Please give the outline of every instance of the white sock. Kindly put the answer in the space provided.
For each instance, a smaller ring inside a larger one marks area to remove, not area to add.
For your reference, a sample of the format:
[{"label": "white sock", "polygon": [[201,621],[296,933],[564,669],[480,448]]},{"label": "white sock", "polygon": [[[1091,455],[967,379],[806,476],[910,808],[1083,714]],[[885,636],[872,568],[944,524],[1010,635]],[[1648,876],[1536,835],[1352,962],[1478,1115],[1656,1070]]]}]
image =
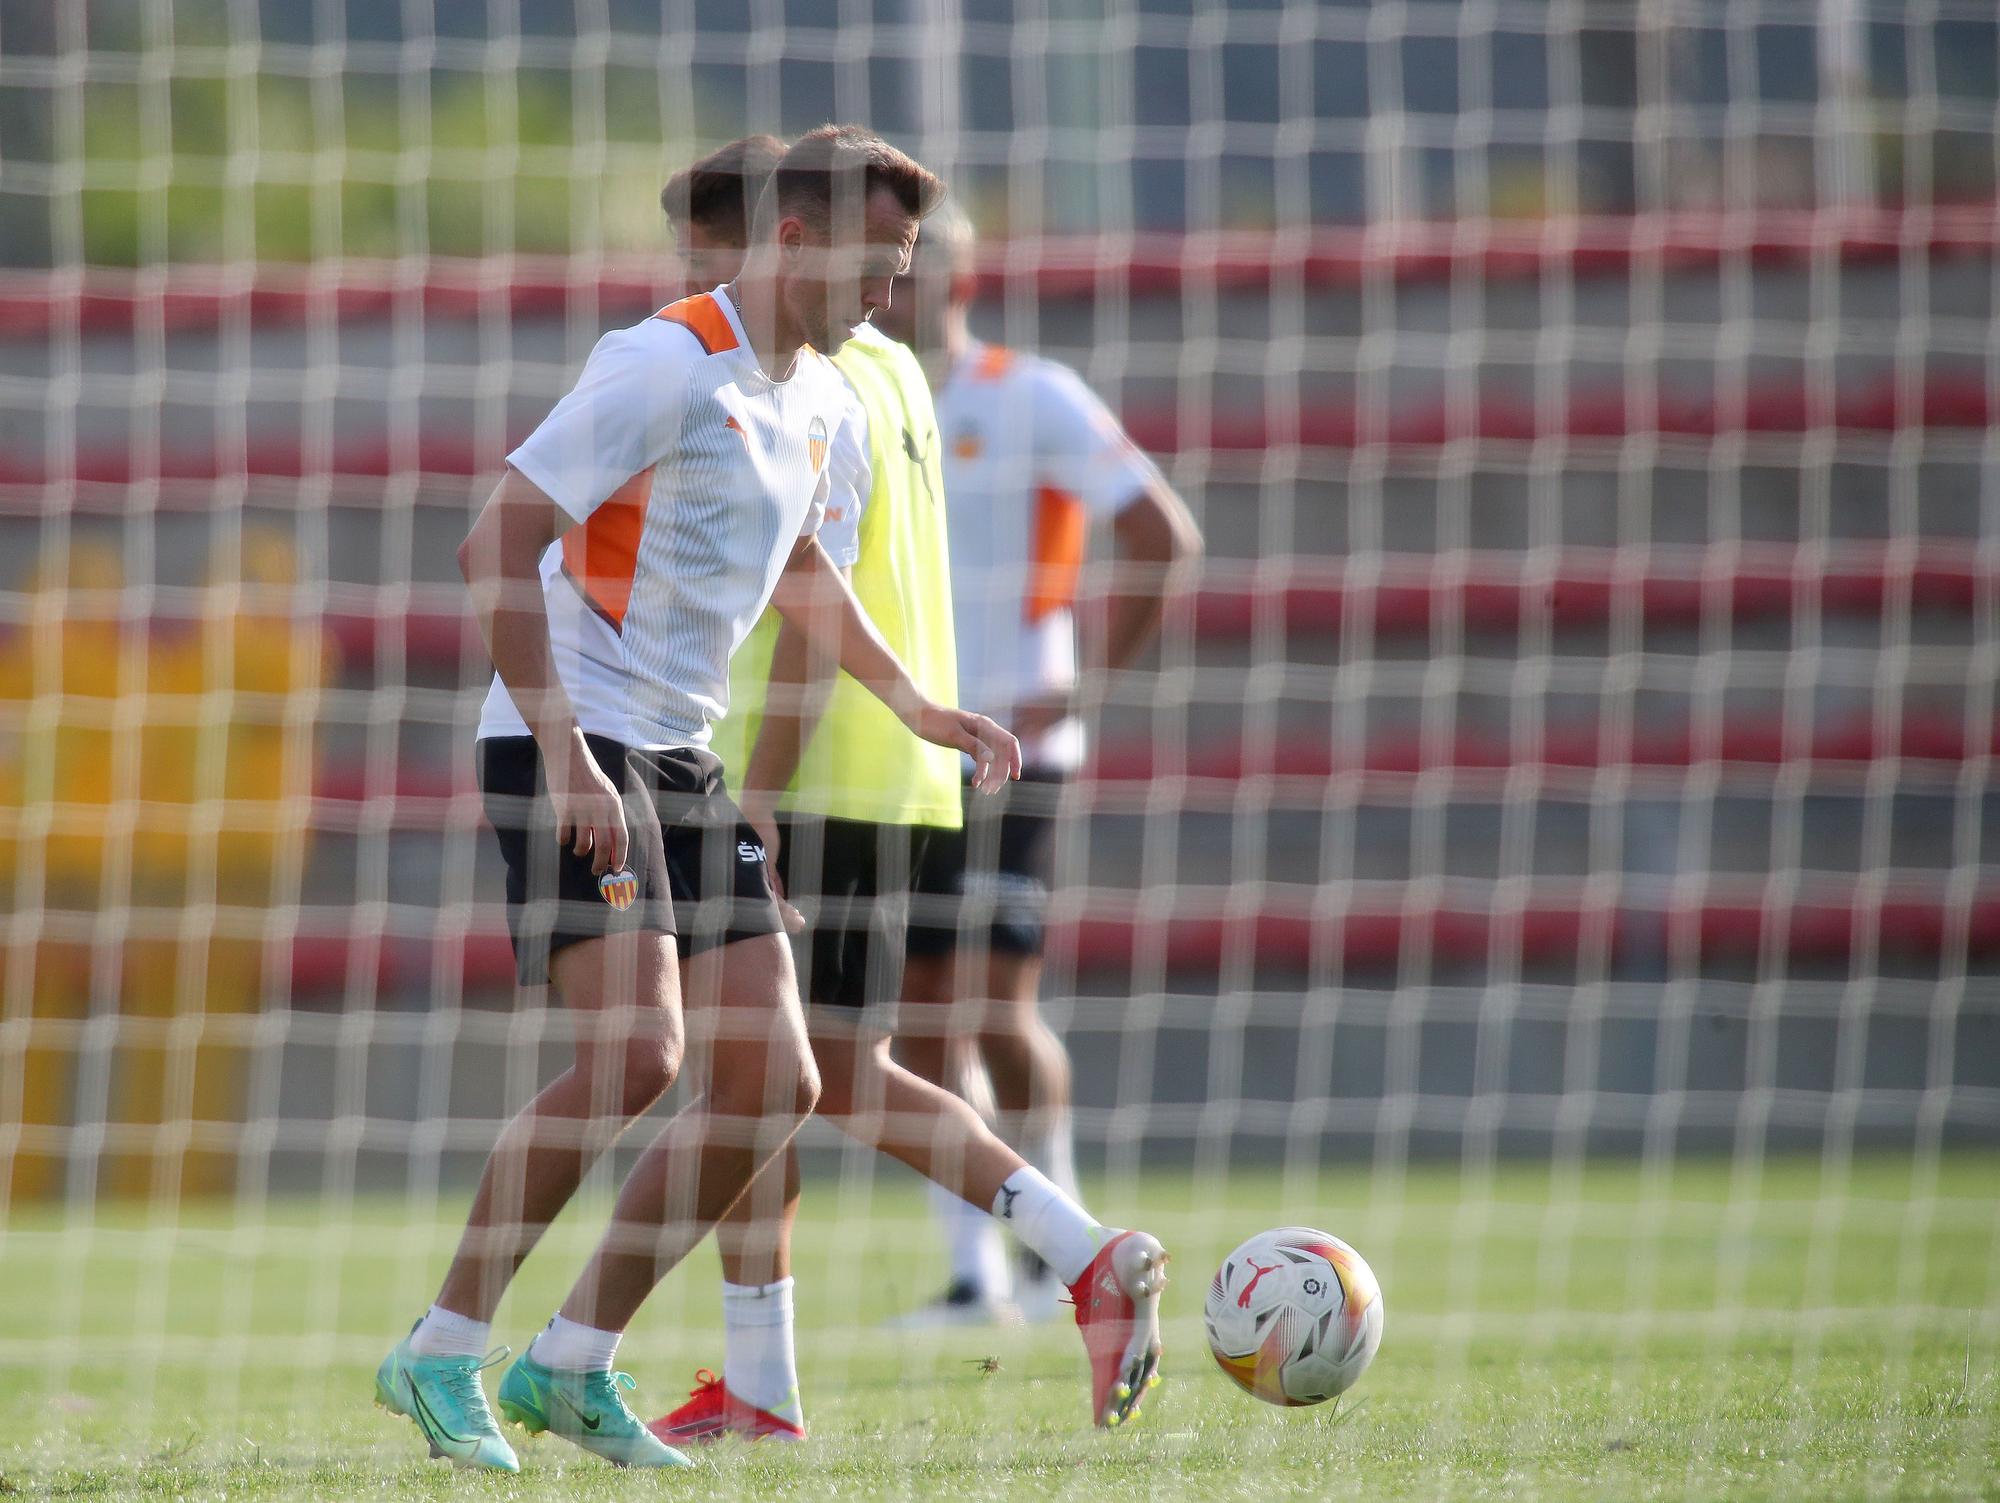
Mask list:
[{"label": "white sock", "polygon": [[722,1285],[726,1337],[724,1383],[735,1398],[802,1426],[803,1414],[797,1379],[794,1336],[793,1278],[789,1277],[767,1285],[738,1285],[725,1280]]},{"label": "white sock", "polygon": [[1024,1166],[1004,1182],[993,1203],[993,1217],[1010,1227],[1023,1244],[1045,1261],[1066,1286],[1074,1283],[1088,1267],[1103,1242],[1102,1228],[1075,1202],[1038,1169]]},{"label": "white sock", "polygon": [[1011,1280],[1003,1241],[991,1215],[935,1183],[931,1187],[934,1208],[942,1225],[950,1256],[950,1280],[955,1285],[969,1285],[990,1301],[1008,1297]]},{"label": "white sock", "polygon": [[1070,1114],[1064,1110],[1039,1144],[1033,1145],[1033,1150],[1024,1155],[1062,1191],[1080,1204],[1081,1200],[1074,1148],[1074,1136]]},{"label": "white sock", "polygon": [[420,1357],[483,1357],[490,1347],[491,1323],[473,1319],[433,1304],[409,1338],[411,1350]]},{"label": "white sock", "polygon": [[601,1330],[571,1321],[557,1313],[531,1344],[530,1355],[543,1366],[560,1371],[610,1371],[623,1332]]}]

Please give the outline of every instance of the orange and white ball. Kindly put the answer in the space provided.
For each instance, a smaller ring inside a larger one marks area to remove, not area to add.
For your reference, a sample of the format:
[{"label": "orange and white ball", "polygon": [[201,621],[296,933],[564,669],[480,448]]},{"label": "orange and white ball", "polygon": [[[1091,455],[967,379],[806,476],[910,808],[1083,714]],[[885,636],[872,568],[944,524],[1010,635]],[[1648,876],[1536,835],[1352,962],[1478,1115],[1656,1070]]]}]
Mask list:
[{"label": "orange and white ball", "polygon": [[1380,1287],[1369,1265],[1353,1248],[1331,1234],[1310,1228],[1288,1227],[1265,1232],[1244,1242],[1226,1258],[1211,1283],[1205,1306],[1205,1324],[1211,1350],[1223,1370],[1248,1392],[1269,1403],[1287,1407],[1317,1404],[1340,1394],[1356,1382],[1374,1358],[1382,1337],[1384,1309]]}]

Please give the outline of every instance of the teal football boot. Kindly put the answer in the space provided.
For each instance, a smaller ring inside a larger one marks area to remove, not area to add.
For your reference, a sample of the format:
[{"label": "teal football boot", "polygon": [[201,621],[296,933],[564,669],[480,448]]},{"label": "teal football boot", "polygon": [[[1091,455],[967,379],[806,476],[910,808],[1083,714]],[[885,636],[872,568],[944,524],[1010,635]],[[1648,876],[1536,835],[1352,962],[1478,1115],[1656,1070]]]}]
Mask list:
[{"label": "teal football boot", "polygon": [[626,1403],[621,1391],[637,1387],[630,1374],[604,1371],[555,1371],[533,1360],[531,1346],[507,1371],[498,1390],[498,1405],[502,1417],[534,1434],[550,1432],[618,1466],[667,1468],[692,1466],[688,1458],[654,1436]]},{"label": "teal football boot", "polygon": [[393,1413],[410,1418],[428,1440],[431,1456],[449,1457],[457,1466],[518,1473],[519,1463],[488,1406],[479,1374],[506,1359],[510,1349],[499,1347],[482,1359],[467,1357],[425,1357],[412,1353],[408,1336],[385,1357],[376,1374],[376,1402]]}]

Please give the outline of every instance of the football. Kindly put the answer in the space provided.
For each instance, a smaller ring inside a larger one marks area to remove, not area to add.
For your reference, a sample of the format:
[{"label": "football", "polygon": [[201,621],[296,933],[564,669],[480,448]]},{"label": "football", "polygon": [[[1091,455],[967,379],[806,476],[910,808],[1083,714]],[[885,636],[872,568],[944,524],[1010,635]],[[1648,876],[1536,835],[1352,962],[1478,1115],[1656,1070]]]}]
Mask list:
[{"label": "football", "polygon": [[1376,1354],[1383,1333],[1384,1303],[1375,1275],[1357,1251],[1329,1233],[1304,1227],[1285,1227],[1258,1234],[1231,1252],[1213,1277],[1206,1300],[1205,1323],[1210,1349],[1221,1368],[1250,1394],[1278,1406],[1315,1405],[1343,1393],[1363,1374]]}]

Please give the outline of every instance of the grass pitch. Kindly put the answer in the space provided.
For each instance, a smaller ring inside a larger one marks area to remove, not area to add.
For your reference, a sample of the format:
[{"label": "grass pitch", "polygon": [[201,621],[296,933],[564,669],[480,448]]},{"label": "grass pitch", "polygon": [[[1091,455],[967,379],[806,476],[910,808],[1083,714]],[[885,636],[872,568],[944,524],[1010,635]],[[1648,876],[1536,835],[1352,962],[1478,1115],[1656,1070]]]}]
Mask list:
[{"label": "grass pitch", "polygon": [[[17,1210],[0,1242],[0,1492],[50,1497],[223,1499],[336,1498],[1078,1498],[1934,1498],[2000,1495],[2000,1155],[1965,1154],[1926,1167],[1902,1158],[1685,1165],[1650,1175],[1637,1166],[1414,1168],[1404,1174],[1153,1176],[1089,1187],[1106,1214],[1155,1229],[1177,1258],[1167,1302],[1167,1379],[1132,1429],[1102,1436],[1087,1429],[1080,1346],[1068,1327],[910,1335],[882,1330],[883,1317],[930,1294],[940,1282],[921,1189],[904,1173],[810,1182],[798,1242],[802,1374],[814,1440],[804,1447],[717,1445],[689,1473],[621,1474],[555,1440],[524,1443],[520,1478],[468,1475],[427,1460],[414,1428],[371,1407],[372,1366],[428,1299],[455,1236],[461,1201],[282,1202],[255,1211],[185,1207],[172,1216],[111,1208],[86,1221]],[[1385,1287],[1386,1339],[1373,1369],[1340,1406],[1278,1412],[1236,1391],[1205,1354],[1200,1299],[1219,1256],[1251,1231],[1295,1221],[1333,1229],[1369,1256]],[[679,1401],[697,1365],[721,1366],[715,1256],[705,1247],[656,1294],[620,1353],[648,1416]],[[573,1209],[530,1262],[499,1316],[498,1337],[520,1346],[558,1300],[605,1210],[596,1194]]]}]

